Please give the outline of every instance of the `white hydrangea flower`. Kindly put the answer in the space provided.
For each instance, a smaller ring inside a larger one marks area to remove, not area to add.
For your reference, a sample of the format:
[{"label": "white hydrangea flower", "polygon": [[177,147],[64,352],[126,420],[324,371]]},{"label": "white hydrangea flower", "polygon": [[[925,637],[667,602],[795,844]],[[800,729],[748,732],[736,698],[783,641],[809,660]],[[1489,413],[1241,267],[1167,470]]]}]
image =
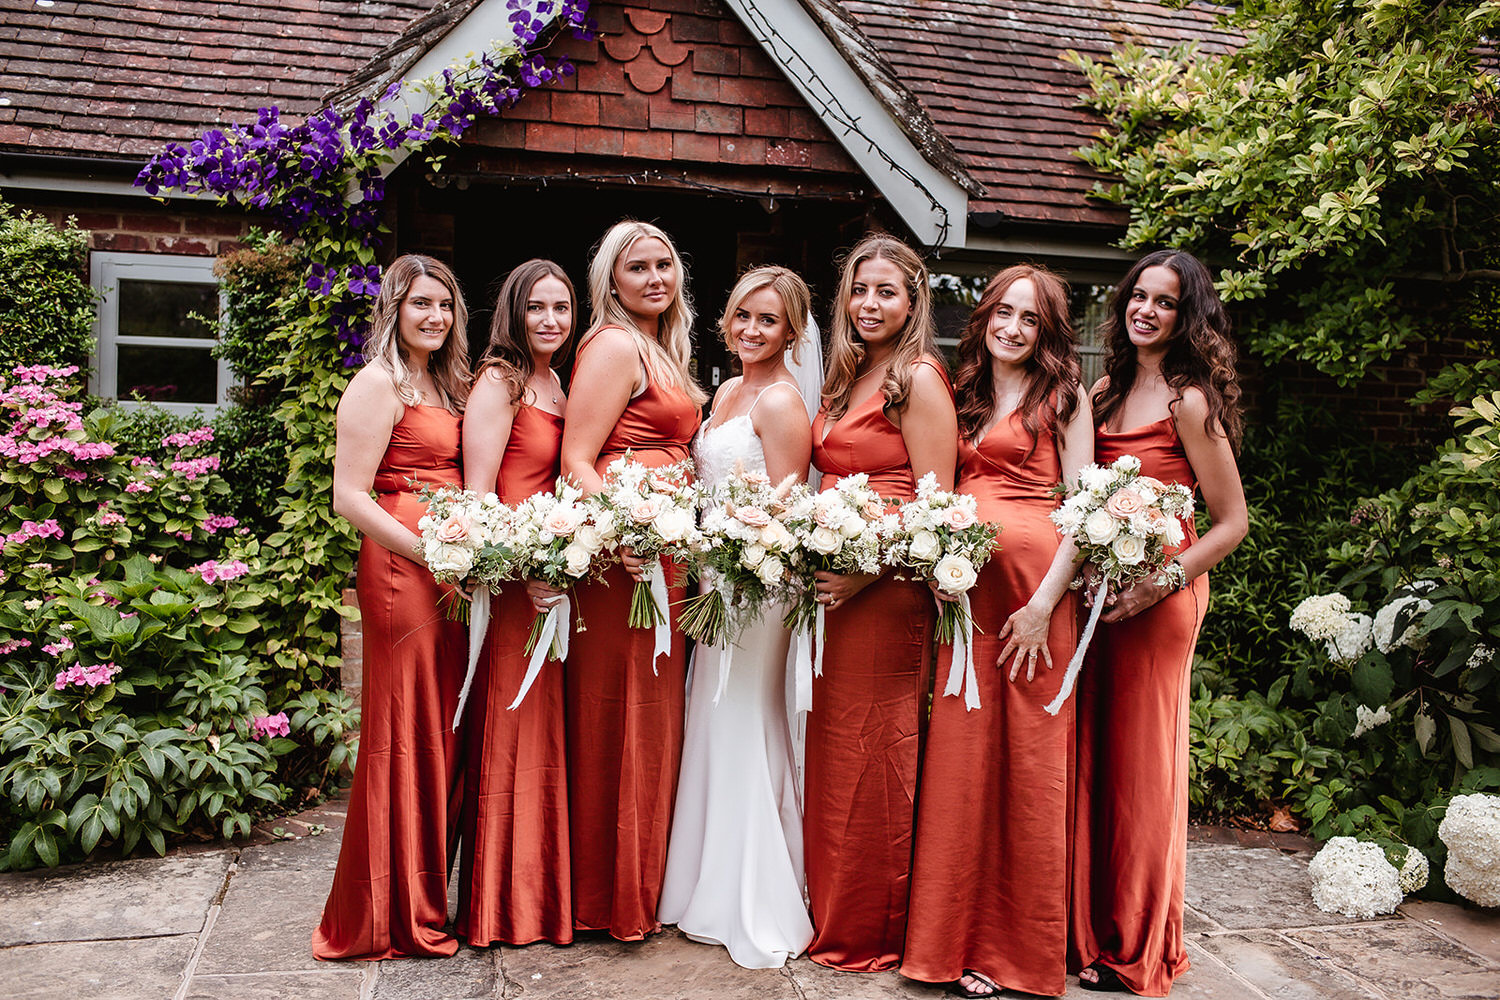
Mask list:
[{"label": "white hydrangea flower", "polygon": [[1320,910],[1360,918],[1369,918],[1394,911],[1404,898],[1397,869],[1387,860],[1384,850],[1377,844],[1358,841],[1351,837],[1334,837],[1326,843],[1309,864],[1312,900]]},{"label": "white hydrangea flower", "polygon": [[1428,860],[1424,854],[1416,848],[1408,846],[1398,874],[1399,886],[1403,893],[1412,893],[1420,890],[1428,884],[1430,870]]},{"label": "white hydrangea flower", "polygon": [[1348,665],[1354,663],[1370,649],[1372,644],[1372,620],[1370,616],[1360,613],[1354,613],[1345,617],[1344,624],[1337,633],[1330,638],[1327,644],[1326,652],[1330,660],[1341,665]]},{"label": "white hydrangea flower", "polygon": [[1346,625],[1351,603],[1348,597],[1338,592],[1305,598],[1292,612],[1289,623],[1290,627],[1315,641],[1333,639]]},{"label": "white hydrangea flower", "polygon": [[1356,707],[1356,726],[1352,735],[1358,737],[1381,725],[1390,722],[1392,718],[1384,704],[1374,711],[1362,704]]},{"label": "white hydrangea flower", "polygon": [[1449,802],[1445,816],[1438,829],[1438,836],[1449,850],[1443,877],[1450,888],[1479,905],[1491,907],[1500,906],[1500,795],[1486,794],[1457,795]]},{"label": "white hydrangea flower", "polygon": [[[1419,629],[1422,617],[1432,606],[1430,601],[1408,594],[1393,600],[1379,609],[1374,617],[1373,626],[1373,637],[1375,645],[1382,653],[1389,653],[1396,649],[1410,646],[1416,649],[1419,639]],[[1397,620],[1408,607],[1416,605],[1416,613],[1409,618],[1405,629],[1399,637],[1394,634]]]}]

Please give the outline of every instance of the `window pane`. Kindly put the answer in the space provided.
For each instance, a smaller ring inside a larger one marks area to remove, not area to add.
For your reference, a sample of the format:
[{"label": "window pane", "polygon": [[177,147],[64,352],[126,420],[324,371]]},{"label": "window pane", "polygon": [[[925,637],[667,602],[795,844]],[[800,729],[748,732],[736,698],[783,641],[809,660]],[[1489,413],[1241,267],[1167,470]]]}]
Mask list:
[{"label": "window pane", "polygon": [[207,348],[169,348],[133,345],[118,345],[117,395],[121,399],[139,399],[157,402],[199,403],[212,404],[217,402],[217,363]]},{"label": "window pane", "polygon": [[[206,283],[121,279],[118,283],[119,306],[118,313],[118,334],[122,336],[137,336],[215,338],[219,302],[216,284]],[[124,382],[122,362],[122,387]]]},{"label": "window pane", "polygon": [[1113,286],[1106,285],[1071,285],[1071,308],[1079,346],[1083,383],[1088,388],[1103,374],[1104,357],[1107,347],[1100,338],[1100,327],[1108,316],[1108,298]]}]

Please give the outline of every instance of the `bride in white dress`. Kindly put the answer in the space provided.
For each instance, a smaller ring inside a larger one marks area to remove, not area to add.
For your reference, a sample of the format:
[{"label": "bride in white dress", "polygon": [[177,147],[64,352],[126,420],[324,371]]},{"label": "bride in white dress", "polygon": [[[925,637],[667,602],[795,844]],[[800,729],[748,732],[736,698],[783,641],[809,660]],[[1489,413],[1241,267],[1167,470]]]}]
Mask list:
[{"label": "bride in white dress", "polygon": [[[777,968],[803,951],[813,936],[804,898],[801,812],[785,695],[789,634],[780,624],[782,609],[773,606],[744,630],[734,654],[726,688],[715,705],[721,650],[699,644],[691,668],[682,759],[659,918],[695,940],[724,945],[735,962],[746,968]],[[695,445],[697,472],[708,487],[720,483],[737,467],[766,472],[774,484],[789,475],[805,478],[812,448],[809,413],[785,354],[804,338],[804,323],[787,319],[808,317],[809,293],[801,278],[783,267],[761,267],[748,272],[734,287],[720,325],[731,351],[739,355],[744,374],[723,384]]]}]

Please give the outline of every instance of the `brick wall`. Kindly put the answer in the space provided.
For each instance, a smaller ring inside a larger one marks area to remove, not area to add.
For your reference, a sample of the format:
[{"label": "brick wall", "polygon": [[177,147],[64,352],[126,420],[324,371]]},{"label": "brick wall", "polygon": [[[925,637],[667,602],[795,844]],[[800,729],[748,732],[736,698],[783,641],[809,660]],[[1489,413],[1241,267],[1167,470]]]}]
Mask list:
[{"label": "brick wall", "polygon": [[237,247],[252,223],[248,215],[212,204],[176,203],[165,206],[144,197],[73,194],[6,189],[4,199],[14,206],[29,209],[59,226],[71,215],[79,227],[91,231],[89,250],[212,256]]}]

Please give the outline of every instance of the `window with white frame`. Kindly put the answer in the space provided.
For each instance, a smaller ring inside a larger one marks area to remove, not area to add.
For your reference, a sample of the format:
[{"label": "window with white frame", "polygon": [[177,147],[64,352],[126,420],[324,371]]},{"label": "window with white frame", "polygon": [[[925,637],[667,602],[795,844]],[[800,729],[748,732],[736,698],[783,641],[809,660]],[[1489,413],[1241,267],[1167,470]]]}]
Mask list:
[{"label": "window with white frame", "polygon": [[100,297],[96,328],[97,346],[91,390],[97,395],[129,402],[152,402],[174,412],[210,411],[228,402],[228,391],[234,380],[227,363],[211,354],[217,340],[220,293],[211,257],[98,251],[91,255],[92,284]]}]

